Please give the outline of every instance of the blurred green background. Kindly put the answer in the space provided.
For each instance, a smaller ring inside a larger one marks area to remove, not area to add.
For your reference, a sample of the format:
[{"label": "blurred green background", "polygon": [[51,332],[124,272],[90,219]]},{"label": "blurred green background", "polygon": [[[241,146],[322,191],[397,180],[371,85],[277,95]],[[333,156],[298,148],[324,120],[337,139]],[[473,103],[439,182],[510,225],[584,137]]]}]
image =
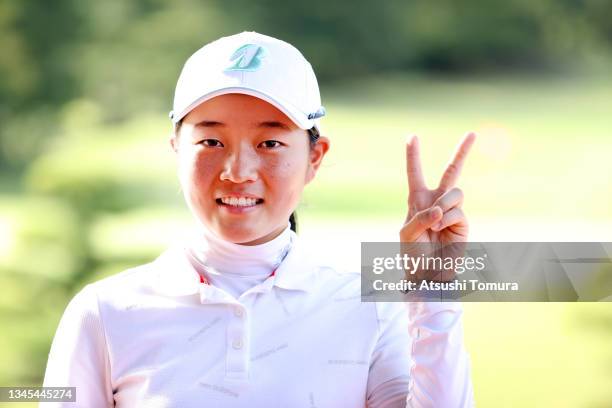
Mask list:
[{"label": "blurred green background", "polygon": [[[421,136],[424,169],[429,184],[436,183],[461,134],[473,129],[479,136],[461,178],[473,241],[612,241],[612,160],[612,2],[605,0],[408,1],[292,2],[281,1],[109,0],[102,2],[67,0],[0,0],[0,286],[0,385],[41,385],[51,338],[69,298],[87,283],[153,259],[191,223],[176,181],[174,158],[167,141],[171,128],[168,118],[175,83],[185,58],[208,41],[245,30],[255,30],[295,44],[315,66],[328,114],[322,128],[332,140],[332,148],[317,178],[307,189],[299,211],[301,234],[347,240],[357,237],[394,236],[405,214],[404,140],[412,132]],[[465,304],[466,339],[472,360],[476,399],[479,406],[612,407],[612,308],[609,303],[591,304]]]}]

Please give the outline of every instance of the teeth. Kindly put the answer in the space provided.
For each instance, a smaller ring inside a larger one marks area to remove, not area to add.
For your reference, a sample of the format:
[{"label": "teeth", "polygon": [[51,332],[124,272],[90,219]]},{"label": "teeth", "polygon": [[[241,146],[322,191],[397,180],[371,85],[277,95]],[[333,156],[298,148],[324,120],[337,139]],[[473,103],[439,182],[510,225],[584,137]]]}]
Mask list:
[{"label": "teeth", "polygon": [[239,198],[235,197],[224,197],[220,199],[223,203],[228,205],[235,206],[245,207],[252,206],[256,205],[257,200],[252,198],[242,197]]}]

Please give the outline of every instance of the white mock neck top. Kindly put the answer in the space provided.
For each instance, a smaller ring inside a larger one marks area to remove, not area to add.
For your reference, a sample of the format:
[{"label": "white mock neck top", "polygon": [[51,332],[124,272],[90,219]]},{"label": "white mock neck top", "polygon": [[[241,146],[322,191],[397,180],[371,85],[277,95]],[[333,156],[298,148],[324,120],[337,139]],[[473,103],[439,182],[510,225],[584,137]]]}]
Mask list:
[{"label": "white mock neck top", "polygon": [[295,234],[288,224],[284,231],[273,239],[262,244],[250,246],[232,243],[221,238],[208,229],[201,228],[200,233],[186,243],[185,250],[195,270],[210,284],[226,292],[235,298],[239,298],[245,291],[261,283],[271,275],[280,264],[290,250]]}]

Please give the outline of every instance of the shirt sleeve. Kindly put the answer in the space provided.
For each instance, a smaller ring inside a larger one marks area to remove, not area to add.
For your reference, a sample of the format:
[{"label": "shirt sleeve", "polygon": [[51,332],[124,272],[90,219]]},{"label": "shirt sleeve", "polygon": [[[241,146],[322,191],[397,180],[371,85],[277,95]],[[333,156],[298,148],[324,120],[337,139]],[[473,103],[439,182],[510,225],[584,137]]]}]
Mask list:
[{"label": "shirt sleeve", "polygon": [[474,406],[470,364],[469,357],[464,347],[462,317],[463,308],[460,302],[412,302],[408,304],[410,317],[409,322],[409,330],[412,340],[412,358],[414,362],[411,370],[409,391],[405,407],[415,408],[436,407],[461,408]]},{"label": "shirt sleeve", "polygon": [[90,408],[114,407],[112,388],[110,381],[110,368],[107,347],[102,320],[99,312],[97,296],[91,286],[87,285],[83,290],[76,294],[66,307],[55,334],[49,354],[43,385],[49,387],[76,387],[76,402],[41,402],[39,408],[73,408],[77,407]]},{"label": "shirt sleeve", "polygon": [[368,379],[367,400],[367,408],[461,408],[474,406],[469,357],[463,345],[462,308],[460,303],[450,302],[412,302],[407,304],[397,303],[392,306],[386,305],[379,311],[379,323],[381,323],[381,332],[374,351]]},{"label": "shirt sleeve", "polygon": [[405,408],[407,395],[409,387],[410,369],[412,362],[410,354],[411,349],[408,328],[408,318],[407,309],[403,303],[375,302],[378,330],[378,338],[371,359],[367,384],[366,399],[368,408]]}]

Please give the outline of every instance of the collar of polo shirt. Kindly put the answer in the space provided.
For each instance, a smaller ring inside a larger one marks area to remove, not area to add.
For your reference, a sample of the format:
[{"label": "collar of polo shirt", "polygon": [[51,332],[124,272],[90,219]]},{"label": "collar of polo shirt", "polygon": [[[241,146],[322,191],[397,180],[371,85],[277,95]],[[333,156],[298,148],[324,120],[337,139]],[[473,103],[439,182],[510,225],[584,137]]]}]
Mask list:
[{"label": "collar of polo shirt", "polygon": [[[153,271],[151,285],[154,291],[167,296],[186,296],[195,294],[200,292],[202,286],[207,284],[200,281],[200,276],[188,259],[185,250],[182,245],[175,245],[164,252],[152,263]],[[296,235],[292,248],[271,277],[273,286],[289,290],[294,290],[308,292],[312,290],[315,284],[318,267],[311,261],[312,257],[308,255],[303,242]]]}]

